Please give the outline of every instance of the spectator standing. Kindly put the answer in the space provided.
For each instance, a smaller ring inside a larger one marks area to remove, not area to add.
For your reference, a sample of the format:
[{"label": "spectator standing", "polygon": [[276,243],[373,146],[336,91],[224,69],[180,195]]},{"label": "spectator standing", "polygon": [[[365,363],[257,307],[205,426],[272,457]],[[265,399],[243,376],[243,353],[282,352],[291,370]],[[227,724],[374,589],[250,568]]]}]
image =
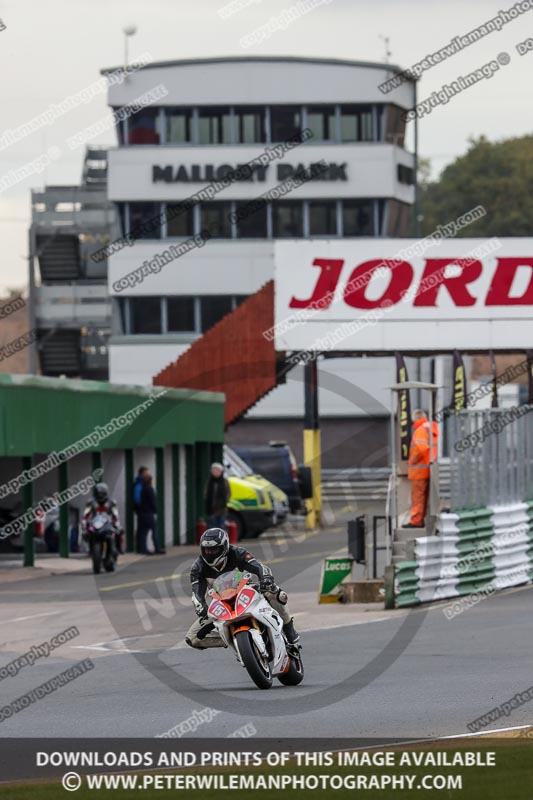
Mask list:
[{"label": "spectator standing", "polygon": [[156,554],[165,554],[166,550],[160,546],[157,531],[157,500],[156,493],[153,487],[153,477],[147,469],[144,475],[140,495],[140,500],[138,512],[138,541],[139,551],[143,554],[151,554],[147,549],[147,536],[151,530],[153,539],[154,549]]},{"label": "spectator standing", "polygon": [[224,468],[222,464],[218,462],[214,462],[211,466],[210,475],[207,482],[205,492],[205,511],[208,517],[208,525],[210,528],[217,527],[226,530],[226,509],[231,494],[228,480],[224,476]]}]

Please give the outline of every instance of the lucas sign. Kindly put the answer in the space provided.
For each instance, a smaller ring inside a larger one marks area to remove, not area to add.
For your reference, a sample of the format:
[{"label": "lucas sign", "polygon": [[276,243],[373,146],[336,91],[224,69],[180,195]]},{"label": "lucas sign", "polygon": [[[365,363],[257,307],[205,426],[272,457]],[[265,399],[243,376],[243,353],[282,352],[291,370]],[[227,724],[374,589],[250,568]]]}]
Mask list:
[{"label": "lucas sign", "polygon": [[533,239],[525,238],[495,239],[443,239],[439,241],[396,239],[326,240],[275,242],[275,327],[266,336],[274,339],[277,350],[320,352],[334,351],[376,353],[465,350],[520,350],[533,347]]}]

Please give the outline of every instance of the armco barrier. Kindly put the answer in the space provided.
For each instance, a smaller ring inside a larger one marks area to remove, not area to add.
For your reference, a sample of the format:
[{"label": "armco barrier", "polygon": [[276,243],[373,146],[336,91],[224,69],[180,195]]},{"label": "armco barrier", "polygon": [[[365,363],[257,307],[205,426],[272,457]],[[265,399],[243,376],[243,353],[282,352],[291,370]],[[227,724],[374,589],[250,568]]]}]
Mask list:
[{"label": "armco barrier", "polygon": [[437,525],[438,535],[415,539],[407,545],[409,559],[394,565],[394,606],[403,607],[468,595],[483,591],[487,593],[533,581],[533,499],[524,502],[441,514]]}]

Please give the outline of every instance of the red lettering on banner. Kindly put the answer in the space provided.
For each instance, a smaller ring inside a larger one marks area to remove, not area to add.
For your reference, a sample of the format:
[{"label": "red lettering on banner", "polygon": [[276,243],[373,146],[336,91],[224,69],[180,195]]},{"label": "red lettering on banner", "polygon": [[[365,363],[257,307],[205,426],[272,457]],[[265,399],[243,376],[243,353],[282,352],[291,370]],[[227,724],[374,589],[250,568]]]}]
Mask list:
[{"label": "red lettering on banner", "polygon": [[[344,291],[344,299],[347,305],[355,308],[368,309],[382,308],[384,304],[388,306],[396,304],[403,296],[411,283],[414,274],[412,266],[407,261],[393,260],[378,260],[365,261],[356,267],[351,274]],[[366,290],[372,276],[379,269],[389,269],[391,273],[391,280],[380,298],[375,300],[367,299]]]},{"label": "red lettering on banner", "polygon": [[[509,305],[533,305],[533,258],[529,257],[503,257],[498,259],[497,266],[487,294],[486,303],[487,306]],[[519,297],[511,297],[509,293],[518,268],[525,265],[531,269],[531,274],[529,283],[523,294]]]},{"label": "red lettering on banner", "polygon": [[[413,305],[417,307],[436,307],[438,294],[441,287],[446,287],[451,298],[456,306],[462,307],[475,305],[476,300],[467,289],[467,285],[479,278],[483,268],[480,261],[471,259],[438,258],[433,259],[427,259],[424,271]],[[461,267],[461,273],[456,276],[445,277],[445,268],[449,265],[455,265]]]},{"label": "red lettering on banner", "polygon": [[310,298],[304,300],[298,299],[293,296],[290,301],[289,308],[308,308],[313,305],[320,305],[320,308],[326,309],[330,306],[344,263],[344,259],[322,259],[318,258],[313,260],[313,266],[317,266],[322,270]]}]

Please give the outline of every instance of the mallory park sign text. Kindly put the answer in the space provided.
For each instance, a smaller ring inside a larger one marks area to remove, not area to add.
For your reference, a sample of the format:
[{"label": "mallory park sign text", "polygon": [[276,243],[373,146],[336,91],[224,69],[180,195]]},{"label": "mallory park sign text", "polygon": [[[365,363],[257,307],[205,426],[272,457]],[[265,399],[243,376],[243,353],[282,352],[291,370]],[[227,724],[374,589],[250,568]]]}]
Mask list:
[{"label": "mallory park sign text", "polygon": [[[222,180],[248,165],[233,165],[224,164],[217,166],[212,164],[200,165],[195,164],[175,166],[169,165],[164,166],[152,165],[152,183],[205,183],[216,180]],[[287,164],[281,163],[276,166],[276,175],[278,182],[293,178],[305,180],[336,181],[347,181],[346,163],[329,163],[328,168],[324,171],[324,164],[320,162],[307,165],[301,164]],[[251,182],[265,182],[270,166],[256,165],[243,172],[244,176],[241,180]]]}]

